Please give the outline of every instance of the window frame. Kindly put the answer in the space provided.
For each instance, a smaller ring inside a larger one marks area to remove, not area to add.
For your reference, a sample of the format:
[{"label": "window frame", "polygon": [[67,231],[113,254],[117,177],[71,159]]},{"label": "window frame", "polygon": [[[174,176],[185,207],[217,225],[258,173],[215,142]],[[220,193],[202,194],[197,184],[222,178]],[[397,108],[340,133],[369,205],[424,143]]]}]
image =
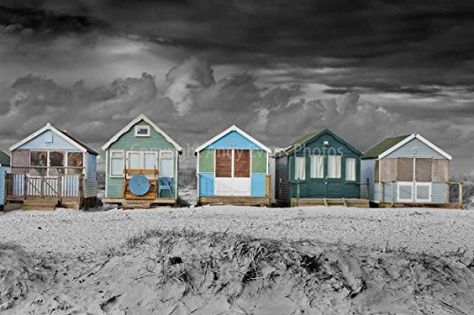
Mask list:
[{"label": "window frame", "polygon": [[[123,169],[124,169],[126,165],[125,156],[125,151],[123,150],[110,150],[109,153],[110,154],[109,161],[110,166],[109,167],[109,177],[112,178],[124,178],[125,176]],[[114,175],[112,171],[112,160],[114,159],[121,159],[123,167],[122,168],[121,175]],[[121,157],[115,157],[114,158],[113,153],[121,153]]]},{"label": "window frame", "polygon": [[[413,202],[415,194],[415,191],[414,184],[415,183],[406,181],[400,182],[401,181],[397,182],[397,201],[402,202]],[[400,198],[400,186],[410,186],[411,190],[411,198],[409,199],[404,199]]]},{"label": "window frame", "polygon": [[[416,198],[414,198],[416,202],[432,202],[432,183],[430,182],[415,182],[414,197]],[[418,187],[421,186],[427,186],[428,188],[428,199],[424,199],[418,198]]]},{"label": "window frame", "polygon": [[[310,155],[310,178],[313,179],[324,179],[325,167],[325,155],[321,154],[313,154],[315,155]],[[320,177],[316,176],[313,176],[316,164],[316,158],[322,158],[322,164],[323,168],[322,169],[322,173]]]},{"label": "window frame", "polygon": [[[356,182],[357,180],[357,159],[353,157],[349,157],[345,158],[345,178],[344,176],[345,181],[350,182]],[[348,178],[348,163],[349,161],[353,161],[354,162],[353,166],[353,170],[354,178]]]},{"label": "window frame", "polygon": [[[294,180],[298,180],[302,181],[306,180],[306,156],[295,156],[294,169]],[[303,177],[299,178],[296,177],[297,173],[297,166],[298,160],[303,161]]]},{"label": "window frame", "polygon": [[[335,154],[333,155],[328,155],[328,159],[327,166],[328,164],[327,171],[327,178],[330,179],[342,179],[342,155],[339,155]],[[335,169],[339,171],[339,173],[338,175],[336,171],[335,177],[331,176],[330,172],[331,168],[330,167],[331,163],[330,159],[331,157],[335,157],[337,162],[338,160],[339,162],[339,166],[338,170],[337,168]]]},{"label": "window frame", "polygon": [[128,166],[130,166],[130,154],[138,154],[139,156],[139,161],[140,167],[137,169],[144,169],[145,163],[145,154],[153,154],[155,158],[154,160],[155,160],[154,170],[156,170],[158,165],[157,160],[158,162],[158,152],[154,151],[127,151],[126,154],[126,161],[125,165],[127,166],[127,169],[132,169]]},{"label": "window frame", "polygon": [[[151,133],[150,126],[146,125],[138,125],[134,127],[134,133],[135,137],[150,137]],[[147,134],[139,134],[138,131],[140,129],[145,129],[147,130]]]},{"label": "window frame", "polygon": [[[171,168],[172,172],[172,176],[165,176],[171,178],[175,178],[175,165],[174,158],[175,158],[173,150],[160,150],[157,158],[158,162],[157,165],[159,173],[159,177],[163,177],[161,173],[161,168],[163,159],[164,160],[170,160],[172,161],[172,165],[173,167]],[[161,155],[165,153],[167,153],[167,154],[171,153],[171,157],[164,157]]]}]

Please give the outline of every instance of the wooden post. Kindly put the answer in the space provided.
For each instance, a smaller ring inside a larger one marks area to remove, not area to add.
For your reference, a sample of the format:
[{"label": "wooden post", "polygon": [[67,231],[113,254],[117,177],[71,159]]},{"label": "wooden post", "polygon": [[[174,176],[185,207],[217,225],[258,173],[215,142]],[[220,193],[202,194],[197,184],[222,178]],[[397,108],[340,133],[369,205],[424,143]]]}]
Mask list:
[{"label": "wooden post", "polygon": [[28,182],[27,178],[27,174],[24,174],[23,183],[23,199],[26,199],[27,193],[27,187],[28,183],[26,182]]},{"label": "wooden post", "polygon": [[462,182],[460,182],[458,183],[459,189],[459,194],[458,198],[459,198],[458,202],[460,207],[462,208],[463,204],[462,199],[463,201],[463,186]]},{"label": "wooden post", "polygon": [[58,177],[57,194],[58,199],[60,199],[62,195],[62,176],[64,175],[59,175]]},{"label": "wooden post", "polygon": [[269,175],[266,176],[265,187],[265,194],[266,198],[270,198],[270,190],[271,180],[271,176]]}]

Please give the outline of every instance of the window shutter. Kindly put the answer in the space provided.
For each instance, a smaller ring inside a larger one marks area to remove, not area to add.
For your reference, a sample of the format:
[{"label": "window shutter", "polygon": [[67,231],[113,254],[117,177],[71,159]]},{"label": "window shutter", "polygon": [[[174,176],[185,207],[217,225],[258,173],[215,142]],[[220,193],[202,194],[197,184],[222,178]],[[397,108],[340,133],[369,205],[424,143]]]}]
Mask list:
[{"label": "window shutter", "polygon": [[248,150],[235,150],[234,153],[234,177],[250,177],[250,151]]},{"label": "window shutter", "polygon": [[413,181],[413,159],[411,158],[398,158],[397,176],[397,180],[399,181],[403,181],[408,182]]},{"label": "window shutter", "polygon": [[216,150],[216,177],[232,177],[232,150]]}]

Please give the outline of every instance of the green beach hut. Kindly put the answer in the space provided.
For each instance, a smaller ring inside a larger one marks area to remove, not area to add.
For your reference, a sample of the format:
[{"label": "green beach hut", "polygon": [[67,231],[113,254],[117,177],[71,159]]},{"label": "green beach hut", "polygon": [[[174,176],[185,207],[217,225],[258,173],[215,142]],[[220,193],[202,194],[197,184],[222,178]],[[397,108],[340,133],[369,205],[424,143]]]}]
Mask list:
[{"label": "green beach hut", "polygon": [[153,122],[149,118],[142,114],[132,121],[109,140],[102,148],[105,152],[106,156],[105,197],[103,202],[109,204],[120,204],[125,207],[149,207],[156,204],[168,204],[173,205],[177,203],[178,195],[178,156],[182,152],[182,148]]}]

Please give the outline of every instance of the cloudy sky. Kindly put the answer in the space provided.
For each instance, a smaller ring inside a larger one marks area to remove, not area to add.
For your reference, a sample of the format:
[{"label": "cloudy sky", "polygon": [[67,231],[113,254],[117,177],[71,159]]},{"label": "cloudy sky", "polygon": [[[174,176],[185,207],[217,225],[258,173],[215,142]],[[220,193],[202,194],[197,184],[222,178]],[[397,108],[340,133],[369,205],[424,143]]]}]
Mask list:
[{"label": "cloudy sky", "polygon": [[236,124],[270,147],[285,146],[303,134],[328,127],[363,151],[384,137],[415,132],[421,133],[454,156],[453,170],[456,175],[474,170],[474,5],[472,1],[411,1],[227,0],[151,0],[147,1],[125,0],[0,0],[0,146],[6,148],[48,122],[68,131],[97,148],[138,114],[145,113],[187,149],[196,146],[232,124]]}]

